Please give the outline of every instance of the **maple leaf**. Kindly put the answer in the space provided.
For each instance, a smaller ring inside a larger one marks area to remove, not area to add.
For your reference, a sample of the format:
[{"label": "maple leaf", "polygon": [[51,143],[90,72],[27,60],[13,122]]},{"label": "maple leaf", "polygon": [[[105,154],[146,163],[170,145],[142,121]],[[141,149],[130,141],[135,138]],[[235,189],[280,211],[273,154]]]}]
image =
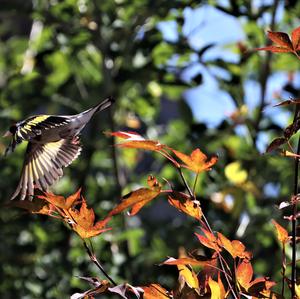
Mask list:
[{"label": "maple leaf", "polygon": [[191,155],[186,155],[176,150],[172,149],[172,150],[177,157],[185,163],[182,166],[191,170],[197,173],[210,170],[213,165],[217,162],[218,158],[217,156],[213,156],[209,160],[208,157],[198,148],[191,153]]},{"label": "maple leaf", "polygon": [[75,209],[70,209],[69,211],[69,215],[70,215],[72,220],[71,220],[70,224],[73,228],[79,235],[82,239],[93,237],[97,235],[110,229],[111,228],[105,228],[105,227],[107,223],[110,219],[110,216],[105,219],[101,221],[99,221],[95,223],[95,214],[93,210],[94,209],[88,208],[85,200],[83,197],[82,201],[81,206],[79,210]]},{"label": "maple leaf", "polygon": [[70,196],[65,199],[63,196],[59,196],[54,194],[45,192],[44,195],[37,196],[41,199],[45,199],[44,200],[50,203],[56,207],[67,210],[71,208],[77,202],[81,200],[81,187],[79,190]]},{"label": "maple leaf", "polygon": [[203,214],[199,202],[195,200],[193,200],[187,195],[181,192],[173,192],[171,193],[173,194],[168,196],[168,201],[169,203],[180,211],[185,213],[190,216],[198,220],[200,220]]}]

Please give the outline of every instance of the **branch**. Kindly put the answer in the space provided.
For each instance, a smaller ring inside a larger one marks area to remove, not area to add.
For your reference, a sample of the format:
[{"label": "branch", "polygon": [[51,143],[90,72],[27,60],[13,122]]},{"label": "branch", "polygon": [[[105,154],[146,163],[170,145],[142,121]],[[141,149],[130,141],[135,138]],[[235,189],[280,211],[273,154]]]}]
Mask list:
[{"label": "branch", "polygon": [[95,255],[88,246],[85,240],[83,240],[84,246],[91,260],[100,270],[107,279],[115,286],[117,286],[117,285],[113,279],[107,274],[102,266],[97,259]]}]

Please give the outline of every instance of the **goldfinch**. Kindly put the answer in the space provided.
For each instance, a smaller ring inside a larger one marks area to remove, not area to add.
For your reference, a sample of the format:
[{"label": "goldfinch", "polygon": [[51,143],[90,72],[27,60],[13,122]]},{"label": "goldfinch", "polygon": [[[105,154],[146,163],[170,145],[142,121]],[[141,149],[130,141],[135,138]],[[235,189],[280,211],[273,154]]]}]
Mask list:
[{"label": "goldfinch", "polygon": [[28,141],[23,167],[19,183],[11,199],[15,199],[18,195],[21,200],[33,198],[35,187],[44,191],[63,175],[63,169],[73,162],[79,155],[82,149],[79,140],[79,134],[95,113],[103,110],[111,106],[114,101],[113,98],[109,97],[97,105],[81,113],[74,115],[42,115],[32,116],[11,126],[7,132],[2,136],[7,137],[11,135],[12,139],[4,155],[14,151],[16,146],[23,141]]}]

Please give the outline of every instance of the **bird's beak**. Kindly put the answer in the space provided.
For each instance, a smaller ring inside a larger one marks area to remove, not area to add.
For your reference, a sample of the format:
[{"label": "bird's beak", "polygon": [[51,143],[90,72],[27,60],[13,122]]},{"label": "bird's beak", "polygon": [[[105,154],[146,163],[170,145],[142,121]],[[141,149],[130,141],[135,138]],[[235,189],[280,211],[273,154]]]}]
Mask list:
[{"label": "bird's beak", "polygon": [[2,136],[4,137],[8,137],[12,136],[12,133],[9,131],[8,131]]}]

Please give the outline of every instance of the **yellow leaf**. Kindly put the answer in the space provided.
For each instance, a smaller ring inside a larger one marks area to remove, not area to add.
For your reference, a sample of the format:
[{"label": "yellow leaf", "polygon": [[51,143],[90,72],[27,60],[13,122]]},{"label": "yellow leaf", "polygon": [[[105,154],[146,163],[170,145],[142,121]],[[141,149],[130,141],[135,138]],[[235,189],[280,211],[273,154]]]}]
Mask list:
[{"label": "yellow leaf", "polygon": [[236,161],[229,164],[225,167],[225,175],[229,181],[233,183],[234,184],[238,185],[246,182],[247,178],[248,178],[248,174],[246,170],[242,169],[240,162]]}]

